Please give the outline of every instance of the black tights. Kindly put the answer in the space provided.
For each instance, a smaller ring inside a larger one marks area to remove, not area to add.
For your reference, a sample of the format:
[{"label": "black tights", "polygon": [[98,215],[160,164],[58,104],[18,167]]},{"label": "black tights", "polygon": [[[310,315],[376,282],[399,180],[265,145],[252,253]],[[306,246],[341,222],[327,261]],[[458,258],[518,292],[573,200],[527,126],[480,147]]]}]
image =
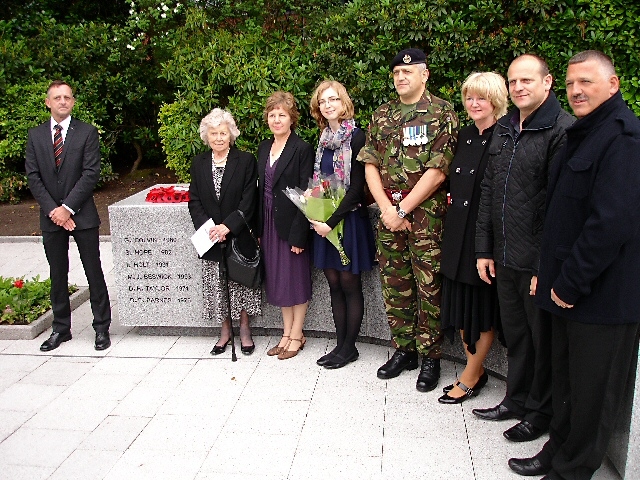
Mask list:
[{"label": "black tights", "polygon": [[323,269],[329,285],[332,310],[336,330],[337,346],[333,349],[332,354],[339,354],[344,357],[350,355],[355,349],[355,342],[361,326],[364,312],[364,300],[360,274],[354,274],[350,272],[331,269]]}]

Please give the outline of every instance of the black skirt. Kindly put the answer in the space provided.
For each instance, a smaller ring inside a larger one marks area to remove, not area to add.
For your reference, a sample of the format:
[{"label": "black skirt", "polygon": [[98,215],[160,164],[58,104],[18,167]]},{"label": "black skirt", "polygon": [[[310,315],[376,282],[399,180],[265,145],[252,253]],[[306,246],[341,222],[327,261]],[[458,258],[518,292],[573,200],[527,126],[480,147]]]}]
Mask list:
[{"label": "black skirt", "polygon": [[441,312],[442,331],[453,343],[455,331],[463,330],[463,340],[472,355],[476,352],[475,343],[480,339],[480,333],[493,330],[499,335],[501,328],[497,291],[495,279],[491,285],[476,286],[460,282],[443,277],[442,289]]}]

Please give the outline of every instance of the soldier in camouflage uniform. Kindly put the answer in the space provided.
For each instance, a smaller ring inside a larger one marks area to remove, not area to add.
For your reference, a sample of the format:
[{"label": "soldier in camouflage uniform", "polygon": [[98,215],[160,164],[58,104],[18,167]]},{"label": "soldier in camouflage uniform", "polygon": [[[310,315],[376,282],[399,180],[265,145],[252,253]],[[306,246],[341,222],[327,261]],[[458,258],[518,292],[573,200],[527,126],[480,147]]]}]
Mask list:
[{"label": "soldier in camouflage uniform", "polygon": [[416,386],[419,391],[430,391],[436,387],[440,376],[441,336],[439,321],[440,293],[441,280],[439,275],[440,247],[443,221],[447,203],[444,185],[457,141],[458,119],[450,104],[430,94],[425,87],[429,74],[424,53],[416,48],[400,51],[391,63],[395,87],[400,98],[379,107],[373,115],[365,145],[357,159],[364,163],[368,186],[381,211],[377,242],[377,254],[381,272],[382,289],[395,352],[391,359],[378,369],[377,376],[383,379],[395,378],[403,371],[418,368],[418,355],[422,355],[422,366]]}]

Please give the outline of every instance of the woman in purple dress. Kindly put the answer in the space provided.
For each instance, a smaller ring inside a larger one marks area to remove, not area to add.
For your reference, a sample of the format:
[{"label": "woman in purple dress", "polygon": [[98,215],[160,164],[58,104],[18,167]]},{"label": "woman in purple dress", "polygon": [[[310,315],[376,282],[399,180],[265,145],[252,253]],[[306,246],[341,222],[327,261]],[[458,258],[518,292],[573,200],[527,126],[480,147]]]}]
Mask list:
[{"label": "woman in purple dress", "polygon": [[258,148],[259,200],[259,232],[264,258],[265,274],[264,283],[267,300],[270,304],[281,307],[284,329],[280,342],[266,353],[271,356],[277,355],[280,360],[294,357],[304,346],[306,340],[303,334],[303,326],[308,304],[311,297],[311,281],[310,258],[308,248],[309,224],[306,218],[282,191],[287,187],[299,187],[305,190],[313,173],[313,148],[294,133],[299,115],[293,95],[287,92],[277,91],[268,98],[264,112],[264,118],[273,134],[273,138],[262,142]]},{"label": "woman in purple dress", "polygon": [[[321,132],[314,165],[314,176],[334,174],[345,183],[346,193],[338,208],[326,222],[310,221],[314,229],[314,265],[323,270],[329,284],[332,312],[336,330],[337,344],[335,348],[317,360],[318,364],[328,369],[340,368],[358,359],[359,354],[355,344],[361,325],[364,312],[364,300],[361,281],[361,272],[371,270],[374,262],[375,248],[373,234],[365,202],[365,173],[363,164],[354,160],[365,142],[365,133],[355,126],[353,104],[344,86],[336,81],[323,81],[317,86],[310,103],[312,116],[316,119]],[[346,266],[342,264],[338,250],[324,237],[344,220],[343,248],[350,261]]]}]

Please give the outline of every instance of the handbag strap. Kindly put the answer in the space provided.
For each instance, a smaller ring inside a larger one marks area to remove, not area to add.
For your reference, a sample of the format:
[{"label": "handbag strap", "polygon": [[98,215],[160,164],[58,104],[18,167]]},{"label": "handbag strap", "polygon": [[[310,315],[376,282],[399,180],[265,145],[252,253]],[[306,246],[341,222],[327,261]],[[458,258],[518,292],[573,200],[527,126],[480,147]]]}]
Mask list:
[{"label": "handbag strap", "polygon": [[239,215],[240,215],[246,226],[252,238],[253,239],[258,250],[260,249],[260,245],[254,235],[251,228],[250,227],[247,222],[243,212],[242,211],[238,209],[237,211]]}]

